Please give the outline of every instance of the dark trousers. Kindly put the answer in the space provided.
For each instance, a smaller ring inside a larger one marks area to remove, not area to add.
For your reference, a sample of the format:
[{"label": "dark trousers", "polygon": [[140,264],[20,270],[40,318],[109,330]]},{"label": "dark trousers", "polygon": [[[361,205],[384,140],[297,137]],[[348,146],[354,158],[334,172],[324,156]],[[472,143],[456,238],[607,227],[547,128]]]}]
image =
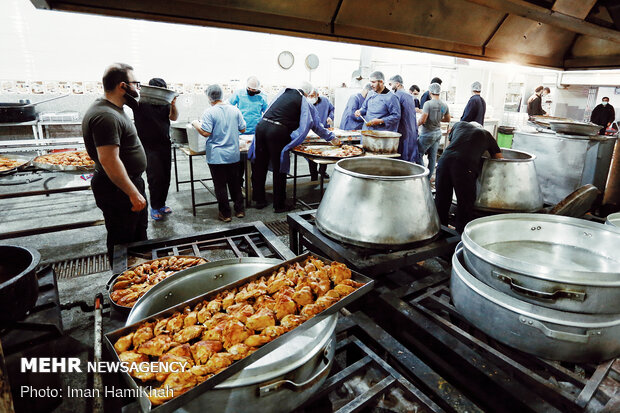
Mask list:
[{"label": "dark trousers", "polygon": [[[95,172],[91,182],[91,187],[95,198],[96,204],[103,213],[105,224],[107,231],[107,241],[108,257],[111,267],[113,259],[114,245],[123,244],[147,240],[147,230],[148,222],[147,207],[138,212],[131,211],[132,206],[128,196],[123,192],[109,179],[105,173],[101,173]],[[145,192],[145,184],[140,175],[136,177],[131,177],[132,181],[140,193],[146,197]]]},{"label": "dark trousers", "polygon": [[150,196],[150,200],[151,208],[159,210],[165,206],[171,179],[171,144],[166,145],[150,146],[144,146],[147,157],[147,168],[146,170]]},{"label": "dark trousers", "polygon": [[271,162],[273,173],[273,187],[274,201],[273,205],[275,209],[284,208],[286,199],[286,181],[287,175],[284,173],[280,173],[280,155],[285,146],[291,141],[290,132],[286,127],[262,121],[257,125],[255,137],[255,152],[256,158],[253,165],[252,181],[253,191],[253,199],[258,203],[266,203],[265,183],[269,165]]},{"label": "dark trousers", "polygon": [[229,201],[228,190],[233,201],[235,213],[244,212],[243,198],[239,181],[239,162],[228,164],[208,164],[213,181],[219,211],[224,217],[231,218],[231,211]]},{"label": "dark trousers", "polygon": [[[321,175],[325,175],[327,167],[327,165],[322,163],[319,167],[317,163],[311,160],[306,158],[306,159],[308,163],[309,171],[311,176],[311,180],[317,180],[318,178],[318,174],[320,171]],[[317,169],[317,165],[318,166],[318,172]]]},{"label": "dark trousers", "polygon": [[450,207],[452,202],[453,190],[456,194],[457,200],[457,210],[455,226],[457,232],[462,233],[466,224],[473,219],[474,204],[476,197],[476,187],[477,171],[473,170],[457,158],[448,157],[440,159],[436,174],[436,179],[435,183],[436,187],[435,202],[439,217],[442,224],[447,225]]}]

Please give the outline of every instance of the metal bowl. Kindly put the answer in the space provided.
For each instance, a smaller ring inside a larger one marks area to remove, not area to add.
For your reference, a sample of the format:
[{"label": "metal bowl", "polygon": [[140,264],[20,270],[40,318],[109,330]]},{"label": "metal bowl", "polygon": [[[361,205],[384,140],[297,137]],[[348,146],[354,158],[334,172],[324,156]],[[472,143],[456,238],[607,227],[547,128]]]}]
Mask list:
[{"label": "metal bowl", "polygon": [[[329,185],[321,201],[316,216],[317,227],[324,233],[337,240],[364,247],[385,249],[399,247],[433,238],[440,230],[440,223],[427,179],[428,171],[425,167],[401,160],[374,157],[343,159],[337,163]],[[353,210],[353,213],[341,213],[346,210]]]},{"label": "metal bowl", "polygon": [[160,105],[170,104],[177,95],[179,94],[175,92],[166,88],[159,87],[153,86],[142,85],[140,88],[140,102],[145,103]]}]

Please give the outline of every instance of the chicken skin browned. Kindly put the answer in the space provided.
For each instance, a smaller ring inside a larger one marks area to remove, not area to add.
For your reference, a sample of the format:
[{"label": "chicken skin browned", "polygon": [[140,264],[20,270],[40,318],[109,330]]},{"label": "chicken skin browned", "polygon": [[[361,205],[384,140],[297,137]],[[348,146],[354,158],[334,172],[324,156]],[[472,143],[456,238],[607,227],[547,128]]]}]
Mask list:
[{"label": "chicken skin browned", "polygon": [[[294,329],[331,306],[364,285],[351,279],[351,271],[343,264],[335,262],[327,264],[311,256],[303,262],[299,261],[279,268],[268,276],[263,276],[236,288],[224,290],[192,306],[188,306],[164,318],[159,318],[142,323],[133,331],[117,339],[114,346],[120,360],[137,367],[147,366],[154,363],[160,371],[153,373],[146,369],[134,369],[129,372],[139,382],[160,383],[159,387],[155,384],[148,396],[154,406],[161,404],[191,389],[229,366],[236,361],[248,356],[262,346]],[[184,258],[168,257],[128,271],[118,281],[117,289],[112,291],[122,297],[137,292],[139,287],[134,281],[155,279],[166,275],[166,268],[176,268],[188,262]],[[173,367],[180,367],[184,371],[174,371]]]}]

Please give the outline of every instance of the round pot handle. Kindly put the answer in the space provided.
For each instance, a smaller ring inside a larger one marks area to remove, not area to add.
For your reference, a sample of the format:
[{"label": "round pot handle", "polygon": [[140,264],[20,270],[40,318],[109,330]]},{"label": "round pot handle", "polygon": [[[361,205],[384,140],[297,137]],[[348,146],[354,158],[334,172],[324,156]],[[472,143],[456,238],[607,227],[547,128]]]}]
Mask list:
[{"label": "round pot handle", "polygon": [[578,334],[555,330],[551,329],[541,322],[537,320],[520,316],[519,321],[524,324],[538,329],[546,336],[552,339],[576,343],[587,343],[590,336],[601,335],[601,331],[597,330],[589,330],[584,334]]},{"label": "round pot handle", "polygon": [[286,388],[293,391],[301,391],[306,390],[314,385],[330,372],[331,364],[328,356],[331,344],[331,342],[323,351],[321,361],[325,364],[323,368],[313,376],[306,380],[300,383],[296,383],[290,380],[282,380],[259,387],[259,397],[264,397],[282,388]]},{"label": "round pot handle", "polygon": [[511,290],[519,294],[529,297],[541,300],[549,300],[554,301],[560,298],[565,298],[582,302],[586,300],[586,293],[577,291],[562,289],[557,289],[551,292],[541,291],[528,288],[517,284],[514,279],[507,275],[500,273],[497,271],[492,271],[493,276],[499,280],[510,286]]}]

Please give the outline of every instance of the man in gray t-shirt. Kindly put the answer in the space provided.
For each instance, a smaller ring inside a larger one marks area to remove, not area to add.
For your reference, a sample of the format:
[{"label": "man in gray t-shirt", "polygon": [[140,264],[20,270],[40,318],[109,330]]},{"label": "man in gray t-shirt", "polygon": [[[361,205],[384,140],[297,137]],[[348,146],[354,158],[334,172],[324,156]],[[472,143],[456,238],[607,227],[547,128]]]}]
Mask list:
[{"label": "man in gray t-shirt", "polygon": [[437,83],[432,83],[429,87],[429,92],[432,98],[425,102],[422,110],[422,114],[418,121],[418,126],[421,126],[418,142],[418,158],[417,163],[424,166],[423,159],[424,154],[428,154],[429,180],[434,181],[432,177],[435,169],[438,148],[441,137],[441,122],[450,122],[449,106],[438,98],[442,87]]}]

